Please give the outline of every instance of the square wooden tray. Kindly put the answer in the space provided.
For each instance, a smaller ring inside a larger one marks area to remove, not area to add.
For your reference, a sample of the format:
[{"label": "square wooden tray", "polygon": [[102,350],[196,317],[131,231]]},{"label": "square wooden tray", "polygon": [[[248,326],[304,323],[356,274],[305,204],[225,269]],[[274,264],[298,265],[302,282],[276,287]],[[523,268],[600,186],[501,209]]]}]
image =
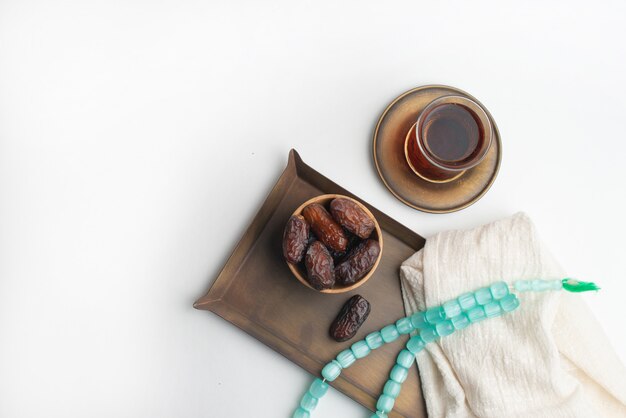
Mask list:
[{"label": "square wooden tray", "polygon": [[[404,316],[398,272],[402,262],[425,245],[423,238],[363,201],[306,165],[296,151],[291,150],[288,165],[208,292],[194,304],[194,308],[212,311],[240,328],[283,355],[315,376],[319,376],[323,366],[339,352],[370,333]],[[323,294],[304,287],[291,273],[282,257],[281,245],[283,229],[290,215],[301,203],[314,196],[331,193],[343,194],[358,199],[370,209],[378,221],[383,232],[384,248],[382,259],[375,273],[367,283],[351,292],[339,294]],[[371,410],[375,410],[375,404],[389,375],[397,354],[407,340],[405,336],[372,352],[369,356],[345,370],[331,385]],[[355,294],[360,294],[370,302],[372,308],[369,317],[353,340],[338,344],[328,336],[329,326],[345,301]],[[417,368],[413,366],[389,417],[421,418],[426,417]]]}]

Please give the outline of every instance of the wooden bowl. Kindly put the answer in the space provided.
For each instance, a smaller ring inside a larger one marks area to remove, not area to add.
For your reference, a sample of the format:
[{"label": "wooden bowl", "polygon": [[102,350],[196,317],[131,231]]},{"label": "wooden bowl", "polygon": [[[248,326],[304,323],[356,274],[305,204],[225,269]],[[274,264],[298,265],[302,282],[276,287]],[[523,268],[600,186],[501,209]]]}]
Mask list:
[{"label": "wooden bowl", "polygon": [[372,268],[364,277],[355,283],[349,286],[341,287],[337,286],[329,289],[318,290],[311,286],[306,278],[307,274],[305,269],[301,263],[296,264],[286,263],[293,274],[302,284],[311,289],[322,293],[337,294],[351,291],[359,287],[369,280],[374,273],[382,257],[383,249],[383,241],[381,229],[378,222],[368,208],[358,201],[347,196],[336,194],[324,194],[308,200],[302,204],[294,211],[292,215],[301,215],[303,209],[310,204],[315,203],[319,203],[328,210],[330,201],[336,198],[344,198],[355,202],[374,222],[375,228],[370,237],[378,241],[380,248],[380,252],[377,259]]}]

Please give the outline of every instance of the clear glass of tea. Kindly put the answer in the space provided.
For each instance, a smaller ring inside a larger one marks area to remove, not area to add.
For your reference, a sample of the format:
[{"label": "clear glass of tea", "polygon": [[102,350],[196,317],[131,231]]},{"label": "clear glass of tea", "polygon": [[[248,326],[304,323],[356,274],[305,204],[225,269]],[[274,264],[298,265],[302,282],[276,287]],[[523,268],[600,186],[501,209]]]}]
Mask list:
[{"label": "clear glass of tea", "polygon": [[409,165],[416,175],[430,182],[440,183],[449,182],[458,178],[482,161],[491,147],[493,134],[490,120],[485,110],[478,104],[472,100],[465,97],[452,95],[438,98],[428,104],[419,115],[417,121],[411,128],[407,134],[405,144],[405,155]]}]

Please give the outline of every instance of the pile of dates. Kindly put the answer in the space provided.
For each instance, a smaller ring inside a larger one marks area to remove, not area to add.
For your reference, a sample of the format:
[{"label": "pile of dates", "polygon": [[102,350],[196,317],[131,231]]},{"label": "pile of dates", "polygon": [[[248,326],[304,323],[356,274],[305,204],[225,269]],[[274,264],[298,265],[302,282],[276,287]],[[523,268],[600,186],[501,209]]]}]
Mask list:
[{"label": "pile of dates", "polygon": [[284,230],[282,247],[284,256],[287,262],[295,265],[303,262],[307,273],[307,279],[312,287],[318,290],[349,286],[361,280],[373,267],[380,253],[379,241],[370,237],[375,228],[375,222],[360,206],[350,199],[338,197],[332,200],[328,208],[318,203],[312,203],[304,208],[301,215],[295,215],[290,218]]}]

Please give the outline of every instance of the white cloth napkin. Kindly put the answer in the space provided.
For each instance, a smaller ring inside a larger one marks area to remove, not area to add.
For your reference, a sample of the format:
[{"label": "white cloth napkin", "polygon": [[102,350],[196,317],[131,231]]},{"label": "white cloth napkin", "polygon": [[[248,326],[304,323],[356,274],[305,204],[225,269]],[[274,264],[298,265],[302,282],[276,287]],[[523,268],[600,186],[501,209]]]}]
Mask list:
[{"label": "white cloth napkin", "polygon": [[[430,418],[447,417],[490,417],[497,418],[520,417],[626,417],[626,370],[608,342],[600,326],[584,303],[585,294],[571,294],[565,291],[518,293],[521,304],[517,310],[501,317],[486,320],[428,345],[417,357],[423,392]],[[498,280],[563,278],[565,273],[539,241],[532,223],[524,213],[469,231],[447,231],[427,240],[425,247],[403,263],[400,274],[406,314],[441,304],[467,291],[472,291]],[[623,305],[615,309],[623,314]]]}]

